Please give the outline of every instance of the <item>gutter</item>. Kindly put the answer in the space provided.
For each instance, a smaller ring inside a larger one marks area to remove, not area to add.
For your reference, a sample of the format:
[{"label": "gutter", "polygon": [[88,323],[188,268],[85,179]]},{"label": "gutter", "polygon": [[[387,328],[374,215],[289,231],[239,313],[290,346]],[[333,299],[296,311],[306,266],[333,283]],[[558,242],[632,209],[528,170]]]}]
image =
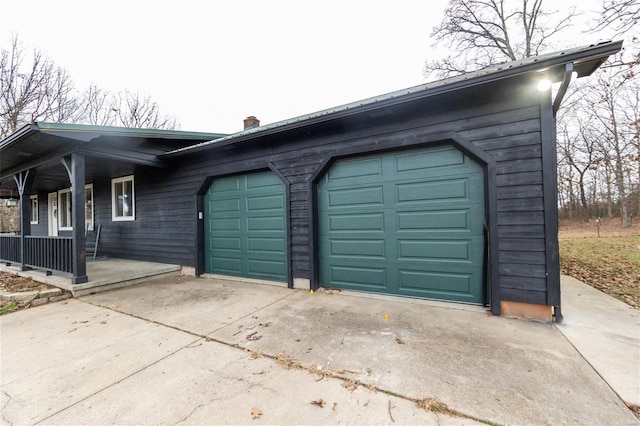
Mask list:
[{"label": "gutter", "polygon": [[211,148],[224,146],[284,132],[304,127],[371,111],[382,108],[459,90],[538,71],[540,72],[571,63],[577,65],[601,59],[600,63],[591,69],[584,70],[584,76],[593,71],[610,55],[619,51],[622,46],[622,41],[610,41],[583,48],[570,49],[566,51],[535,57],[498,65],[447,79],[429,83],[321,111],[248,130],[217,139],[168,152],[159,156],[161,158],[171,158],[203,151]]},{"label": "gutter", "polygon": [[556,96],[553,102],[553,117],[555,118],[556,116],[562,101],[565,95],[572,78],[572,75],[574,71],[573,63],[567,63],[565,66],[565,72],[563,78],[562,83]]},{"label": "gutter", "polygon": [[5,138],[4,140],[0,141],[0,151],[7,148],[16,143],[22,138],[27,135],[38,130],[37,124],[33,123],[25,125]]}]

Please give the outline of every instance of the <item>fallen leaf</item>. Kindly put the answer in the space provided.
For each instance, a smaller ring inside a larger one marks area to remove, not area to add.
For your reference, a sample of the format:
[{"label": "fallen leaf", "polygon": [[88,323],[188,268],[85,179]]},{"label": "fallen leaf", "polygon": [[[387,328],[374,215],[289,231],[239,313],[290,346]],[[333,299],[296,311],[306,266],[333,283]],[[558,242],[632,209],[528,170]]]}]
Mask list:
[{"label": "fallen leaf", "polygon": [[325,404],[325,402],[324,400],[320,398],[321,399],[315,400],[310,402],[310,404],[319,406],[319,407],[323,408]]},{"label": "fallen leaf", "polygon": [[358,388],[358,384],[354,381],[352,380],[348,380],[350,381],[343,382],[342,386],[346,388],[348,390],[352,392],[356,390]]},{"label": "fallen leaf", "polygon": [[251,410],[251,415],[252,419],[256,419],[260,417],[263,414],[262,411],[257,408],[253,407]]},{"label": "fallen leaf", "polygon": [[258,333],[257,332],[253,332],[246,336],[246,340],[253,341],[255,341],[261,339],[261,336],[256,334]]}]

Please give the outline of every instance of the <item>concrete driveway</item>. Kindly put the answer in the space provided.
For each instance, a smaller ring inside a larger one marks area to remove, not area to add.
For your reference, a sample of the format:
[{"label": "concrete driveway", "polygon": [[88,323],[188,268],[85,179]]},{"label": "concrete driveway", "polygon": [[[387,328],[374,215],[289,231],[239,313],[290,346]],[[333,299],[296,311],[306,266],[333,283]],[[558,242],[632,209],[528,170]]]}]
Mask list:
[{"label": "concrete driveway", "polygon": [[[482,421],[504,424],[639,424],[621,400],[553,325],[488,316],[484,309],[460,305],[330,291],[317,293],[249,283],[182,277],[176,277],[35,308],[0,317],[1,346],[2,423],[11,424],[471,424]],[[437,412],[418,407],[417,400]],[[449,408],[433,404],[435,397]]]}]

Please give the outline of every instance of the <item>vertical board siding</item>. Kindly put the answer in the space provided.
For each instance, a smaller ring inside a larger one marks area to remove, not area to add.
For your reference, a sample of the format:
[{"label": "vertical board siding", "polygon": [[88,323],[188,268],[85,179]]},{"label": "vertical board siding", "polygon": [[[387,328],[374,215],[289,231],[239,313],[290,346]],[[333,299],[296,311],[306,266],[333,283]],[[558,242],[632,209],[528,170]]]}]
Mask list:
[{"label": "vertical board siding", "polygon": [[[110,256],[195,266],[197,255],[197,195],[208,177],[268,169],[270,162],[290,184],[289,234],[291,249],[291,275],[295,278],[310,278],[313,273],[310,269],[312,254],[309,249],[310,221],[310,181],[329,158],[377,150],[390,150],[400,147],[419,147],[426,135],[446,132],[459,135],[496,160],[495,192],[497,196],[497,234],[499,253],[499,275],[502,299],[546,304],[545,224],[539,101],[536,95],[516,96],[506,88],[503,93],[494,93],[491,99],[474,99],[446,106],[410,109],[401,119],[396,116],[386,120],[358,122],[351,127],[343,124],[325,128],[321,126],[280,136],[267,137],[254,141],[173,159],[168,169],[137,167],[134,173],[135,184],[136,220],[129,222],[114,222],[111,218],[111,179],[93,181],[95,222],[103,225],[99,253]],[[46,232],[46,196],[40,198],[41,222]]]}]

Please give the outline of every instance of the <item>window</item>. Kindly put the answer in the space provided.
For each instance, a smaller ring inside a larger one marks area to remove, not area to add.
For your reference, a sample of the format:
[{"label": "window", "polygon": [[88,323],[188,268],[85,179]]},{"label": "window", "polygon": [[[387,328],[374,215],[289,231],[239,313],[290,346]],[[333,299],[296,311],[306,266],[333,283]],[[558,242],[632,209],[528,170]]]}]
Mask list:
[{"label": "window", "polygon": [[[72,222],[72,210],[71,189],[67,188],[62,190],[58,191],[58,224],[60,230],[72,230],[73,223]],[[94,226],[93,213],[94,209],[93,206],[93,184],[85,185],[85,217],[86,225],[88,230],[93,230]]]},{"label": "window", "polygon": [[87,230],[94,230],[93,194],[93,184],[85,185],[85,223]]},{"label": "window", "polygon": [[38,195],[31,195],[30,197],[31,211],[31,216],[30,223],[33,224],[37,224],[38,222]]},{"label": "window", "polygon": [[69,188],[58,191],[58,214],[59,230],[72,230],[72,215],[71,196],[71,192],[70,188]]},{"label": "window", "polygon": [[117,221],[135,220],[135,203],[134,180],[134,176],[128,176],[126,177],[118,178],[112,180],[112,220]]}]

